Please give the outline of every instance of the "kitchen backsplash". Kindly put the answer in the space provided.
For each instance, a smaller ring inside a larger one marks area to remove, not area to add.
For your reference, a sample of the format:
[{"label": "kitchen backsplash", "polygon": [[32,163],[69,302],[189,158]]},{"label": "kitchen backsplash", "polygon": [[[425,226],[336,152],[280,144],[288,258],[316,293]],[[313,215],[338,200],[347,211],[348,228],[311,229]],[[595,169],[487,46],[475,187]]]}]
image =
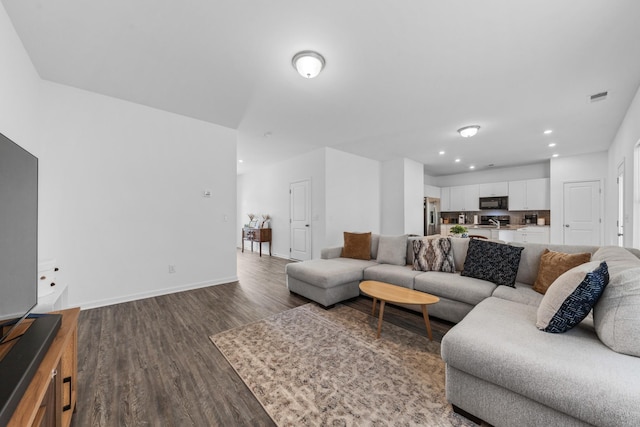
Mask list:
[{"label": "kitchen backsplash", "polygon": [[442,223],[457,224],[460,214],[464,214],[466,217],[466,224],[473,224],[474,215],[480,216],[483,215],[508,215],[510,218],[510,224],[515,225],[522,225],[526,224],[525,216],[536,215],[538,219],[545,219],[545,225],[550,225],[550,211],[546,210],[538,211],[516,211],[494,210],[490,211],[484,209],[483,211],[469,212],[445,212],[441,213]]}]

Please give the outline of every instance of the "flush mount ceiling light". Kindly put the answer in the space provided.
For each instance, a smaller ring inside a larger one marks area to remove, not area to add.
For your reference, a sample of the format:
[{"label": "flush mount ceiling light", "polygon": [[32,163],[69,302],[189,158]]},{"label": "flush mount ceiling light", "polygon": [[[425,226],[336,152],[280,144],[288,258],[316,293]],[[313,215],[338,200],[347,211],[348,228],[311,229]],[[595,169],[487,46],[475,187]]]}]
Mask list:
[{"label": "flush mount ceiling light", "polygon": [[300,51],[292,59],[292,64],[299,74],[304,77],[309,79],[314,78],[321,72],[325,65],[325,60],[322,55],[313,51]]},{"label": "flush mount ceiling light", "polygon": [[457,130],[457,131],[461,136],[466,138],[469,137],[475,136],[480,128],[480,126],[478,125],[473,125],[469,126],[466,126]]}]

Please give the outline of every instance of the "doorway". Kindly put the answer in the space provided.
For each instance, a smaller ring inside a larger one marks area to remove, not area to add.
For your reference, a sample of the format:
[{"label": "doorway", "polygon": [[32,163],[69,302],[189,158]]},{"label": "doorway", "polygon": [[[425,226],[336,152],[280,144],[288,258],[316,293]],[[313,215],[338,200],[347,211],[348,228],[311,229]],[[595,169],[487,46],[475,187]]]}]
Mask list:
[{"label": "doorway", "polygon": [[310,179],[291,183],[289,192],[290,196],[290,258],[301,261],[310,260],[312,256],[311,251],[311,192]]},{"label": "doorway", "polygon": [[579,182],[570,182],[564,183],[563,194],[564,217],[563,222],[563,240],[564,244],[573,245],[601,245],[601,185],[600,181],[583,181]]},{"label": "doorway", "polygon": [[617,226],[617,243],[619,247],[624,247],[624,222],[625,212],[624,193],[625,195],[624,186],[624,171],[625,167],[623,158],[623,160],[618,166],[617,182],[618,192],[618,203]]}]

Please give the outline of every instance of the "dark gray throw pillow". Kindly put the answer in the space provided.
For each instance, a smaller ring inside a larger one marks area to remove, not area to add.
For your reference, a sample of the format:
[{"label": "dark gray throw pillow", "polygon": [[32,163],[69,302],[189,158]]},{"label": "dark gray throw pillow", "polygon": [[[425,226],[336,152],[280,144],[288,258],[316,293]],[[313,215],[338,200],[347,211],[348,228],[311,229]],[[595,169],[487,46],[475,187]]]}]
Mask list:
[{"label": "dark gray throw pillow", "polygon": [[499,285],[514,287],[517,273],[521,256],[521,251],[525,248],[478,239],[470,239],[469,246],[461,275],[489,281]]}]

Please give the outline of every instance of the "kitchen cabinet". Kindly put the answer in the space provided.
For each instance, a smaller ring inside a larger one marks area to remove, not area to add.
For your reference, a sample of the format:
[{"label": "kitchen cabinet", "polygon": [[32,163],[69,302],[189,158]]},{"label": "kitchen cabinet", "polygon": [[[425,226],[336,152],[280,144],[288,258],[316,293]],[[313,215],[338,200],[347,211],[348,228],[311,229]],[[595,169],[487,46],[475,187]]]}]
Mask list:
[{"label": "kitchen cabinet", "polygon": [[515,230],[504,230],[500,229],[502,230],[498,230],[498,239],[507,242],[511,242],[515,241]]},{"label": "kitchen cabinet", "polygon": [[441,212],[446,212],[451,211],[450,205],[450,187],[443,187],[442,189],[441,187],[440,202],[440,208]]},{"label": "kitchen cabinet", "polygon": [[537,243],[548,244],[550,239],[549,238],[549,227],[525,227],[515,231],[514,240],[515,242],[528,243]]},{"label": "kitchen cabinet", "polygon": [[479,184],[479,197],[499,197],[508,195],[508,182],[497,182],[493,183]]},{"label": "kitchen cabinet", "polygon": [[449,211],[458,211],[462,212],[467,211],[479,211],[479,187],[476,183],[475,185],[471,185],[448,187],[450,192],[449,199]]},{"label": "kitchen cabinet", "polygon": [[550,210],[550,181],[547,177],[542,179],[538,179],[514,181],[508,182],[509,211],[538,210]]}]

